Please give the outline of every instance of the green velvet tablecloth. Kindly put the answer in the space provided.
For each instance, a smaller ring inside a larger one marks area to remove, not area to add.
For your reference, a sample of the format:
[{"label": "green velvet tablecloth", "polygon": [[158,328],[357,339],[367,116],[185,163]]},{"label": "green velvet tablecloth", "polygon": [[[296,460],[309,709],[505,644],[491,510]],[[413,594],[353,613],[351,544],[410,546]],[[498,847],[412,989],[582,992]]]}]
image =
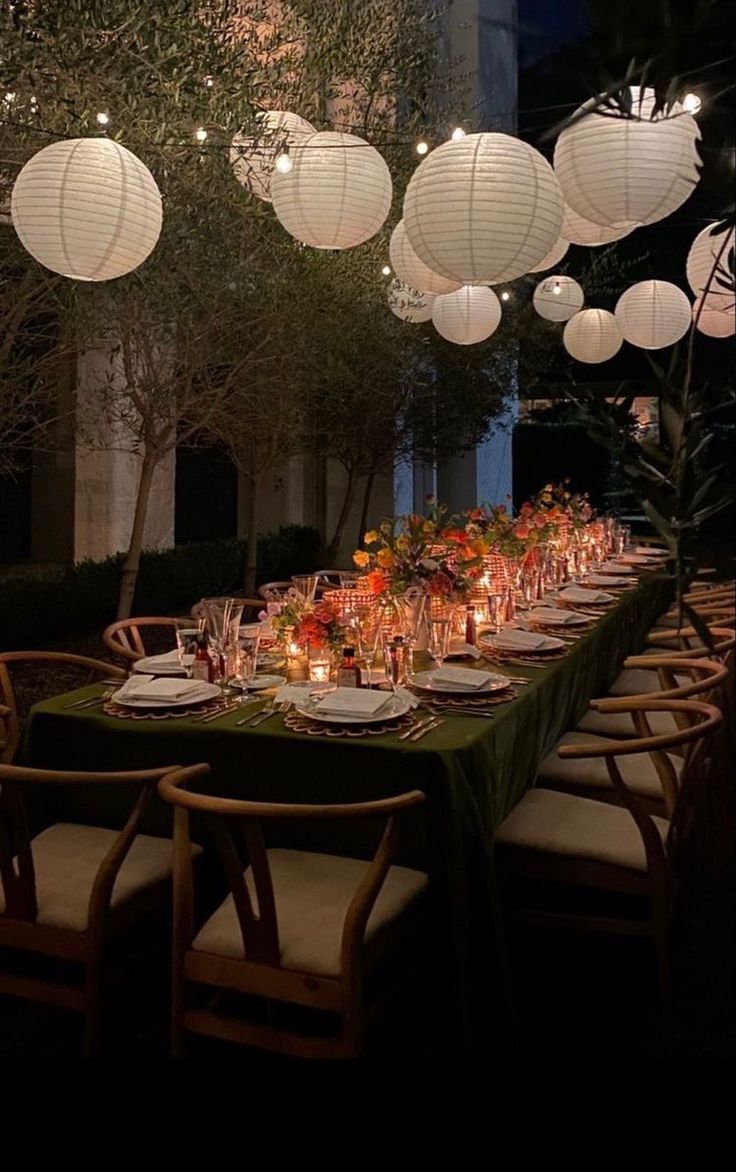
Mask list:
[{"label": "green velvet tablecloth", "polygon": [[[510,1033],[510,1001],[506,984],[503,944],[492,859],[492,840],[497,826],[534,781],[538,764],[568,726],[583,714],[591,697],[604,694],[626,656],[642,647],[646,633],[669,599],[669,582],[649,575],[619,600],[590,633],[571,645],[565,658],[543,667],[509,666],[508,673],[526,676],[533,682],[488,720],[454,715],[419,743],[400,742],[395,734],[356,740],[310,736],[286,730],[279,716],[252,730],[234,727],[241,714],[235,712],[207,725],[186,720],[121,720],[96,710],[68,711],[72,693],[37,704],[28,717],[22,760],[39,768],[124,769],[206,761],[213,767],[215,790],[268,801],[352,801],[420,788],[428,796],[425,807],[407,826],[400,861],[429,870],[436,899],[435,943],[437,971],[442,972],[448,993],[441,1017],[448,1027],[442,1036],[454,1050],[506,1048]],[[54,808],[53,816],[117,825],[124,819],[126,798],[120,791],[81,791],[74,789],[74,808]],[[345,824],[316,831],[324,837],[306,844],[293,837],[305,831],[284,826],[279,842],[365,856],[371,847]],[[164,831],[168,824],[168,811],[161,802],[150,829]]]}]

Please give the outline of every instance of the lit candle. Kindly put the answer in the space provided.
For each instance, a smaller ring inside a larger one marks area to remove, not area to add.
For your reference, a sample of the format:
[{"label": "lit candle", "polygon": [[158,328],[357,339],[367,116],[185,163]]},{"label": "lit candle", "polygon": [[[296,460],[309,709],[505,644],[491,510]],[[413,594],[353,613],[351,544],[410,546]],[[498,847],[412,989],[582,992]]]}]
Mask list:
[{"label": "lit candle", "polygon": [[321,659],[310,658],[308,667],[309,681],[316,683],[324,683],[329,681],[330,671],[330,662],[328,658],[323,660]]}]

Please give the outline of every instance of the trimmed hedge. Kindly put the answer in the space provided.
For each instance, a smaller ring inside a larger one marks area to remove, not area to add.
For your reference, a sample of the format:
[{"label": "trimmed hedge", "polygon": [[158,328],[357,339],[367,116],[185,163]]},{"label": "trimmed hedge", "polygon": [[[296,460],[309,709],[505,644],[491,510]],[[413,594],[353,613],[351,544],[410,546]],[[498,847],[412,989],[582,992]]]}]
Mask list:
[{"label": "trimmed hedge", "polygon": [[[0,650],[40,647],[69,633],[99,631],[115,618],[123,554],[98,562],[88,561],[40,574],[37,567],[25,577],[21,572],[0,580]],[[185,614],[201,596],[242,592],[247,541],[236,539],[187,544],[163,552],[143,552],[133,610],[133,614]],[[320,554],[320,537],[315,529],[292,525],[264,535],[258,541],[258,581],[286,579],[297,573],[308,572],[317,565]]]}]

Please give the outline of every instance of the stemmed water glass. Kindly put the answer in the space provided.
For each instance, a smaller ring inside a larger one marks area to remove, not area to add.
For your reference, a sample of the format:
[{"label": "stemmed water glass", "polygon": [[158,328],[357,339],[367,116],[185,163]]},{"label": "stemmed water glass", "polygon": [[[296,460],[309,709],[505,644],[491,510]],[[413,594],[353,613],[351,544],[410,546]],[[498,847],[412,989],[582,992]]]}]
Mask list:
[{"label": "stemmed water glass", "polygon": [[313,602],[314,600],[319,579],[318,575],[294,575],[291,579],[297,591],[309,602]]},{"label": "stemmed water glass", "polygon": [[366,682],[368,687],[372,687],[372,672],[375,668],[376,662],[382,652],[382,640],[383,630],[380,611],[377,607],[372,606],[360,607],[351,618],[350,629],[354,632],[359,656],[366,669]]},{"label": "stemmed water glass", "polygon": [[428,617],[429,639],[429,651],[439,670],[449,654],[454,614],[457,608],[450,603],[439,599],[431,599]]}]

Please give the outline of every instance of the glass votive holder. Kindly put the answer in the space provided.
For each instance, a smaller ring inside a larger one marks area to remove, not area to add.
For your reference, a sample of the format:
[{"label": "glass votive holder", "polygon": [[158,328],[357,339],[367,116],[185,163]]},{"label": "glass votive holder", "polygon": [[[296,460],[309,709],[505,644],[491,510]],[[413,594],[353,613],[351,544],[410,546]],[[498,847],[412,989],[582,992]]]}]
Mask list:
[{"label": "glass votive holder", "polygon": [[307,661],[309,681],[315,683],[329,683],[331,667],[331,657],[328,649],[320,646],[310,646]]},{"label": "glass votive holder", "polygon": [[498,633],[501,629],[505,617],[504,612],[504,595],[495,593],[487,595],[488,609],[488,616],[489,628],[491,633]]}]

